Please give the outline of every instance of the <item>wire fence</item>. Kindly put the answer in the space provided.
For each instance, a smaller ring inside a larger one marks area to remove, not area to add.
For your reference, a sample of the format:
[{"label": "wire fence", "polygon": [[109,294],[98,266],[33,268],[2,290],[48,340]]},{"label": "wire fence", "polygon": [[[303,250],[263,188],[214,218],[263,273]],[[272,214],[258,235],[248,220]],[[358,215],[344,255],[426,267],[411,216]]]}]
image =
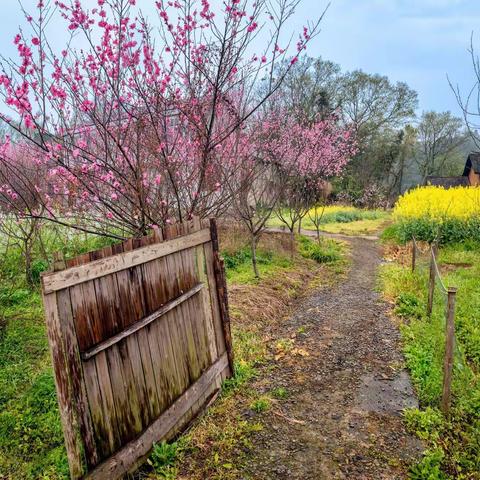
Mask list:
[{"label": "wire fence", "polygon": [[[443,383],[441,404],[441,408],[444,414],[448,416],[451,404],[451,390],[455,343],[455,308],[457,288],[450,286],[446,287],[441,275],[438,263],[438,243],[436,242],[429,245],[429,252],[430,260],[428,290],[427,305],[427,316],[431,317],[433,308],[435,289],[436,285],[443,296],[445,303],[446,310],[445,315],[446,320],[445,343],[445,349],[443,369]],[[412,239],[412,272],[416,272],[418,256],[422,253],[414,236]]]}]

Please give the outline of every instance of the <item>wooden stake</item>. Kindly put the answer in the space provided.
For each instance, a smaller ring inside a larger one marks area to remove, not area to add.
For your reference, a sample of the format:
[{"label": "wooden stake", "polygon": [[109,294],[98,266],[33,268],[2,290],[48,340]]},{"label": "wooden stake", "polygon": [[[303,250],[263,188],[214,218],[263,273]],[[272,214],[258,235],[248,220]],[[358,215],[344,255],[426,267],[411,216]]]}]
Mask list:
[{"label": "wooden stake", "polygon": [[412,243],[412,262],[411,269],[412,267],[412,272],[415,272],[416,264],[416,255],[417,251],[415,241],[413,238]]},{"label": "wooden stake", "polygon": [[438,246],[435,242],[432,246],[430,266],[430,270],[428,290],[427,313],[428,316],[430,317],[432,313],[435,283],[435,277],[436,273],[435,268],[435,263],[438,252]]},{"label": "wooden stake", "polygon": [[449,415],[451,400],[451,387],[454,355],[455,333],[455,304],[457,288],[449,287],[448,292],[448,296],[446,316],[446,337],[444,363],[444,369],[443,386],[441,406],[442,412],[447,416]]}]

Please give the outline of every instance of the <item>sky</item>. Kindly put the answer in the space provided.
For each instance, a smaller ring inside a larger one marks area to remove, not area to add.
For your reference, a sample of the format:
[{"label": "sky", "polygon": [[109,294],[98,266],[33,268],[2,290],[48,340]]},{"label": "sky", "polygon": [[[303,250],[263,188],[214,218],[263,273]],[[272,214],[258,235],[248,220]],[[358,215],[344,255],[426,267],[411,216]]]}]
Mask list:
[{"label": "sky", "polygon": [[[480,53],[480,0],[332,0],[323,21],[320,35],[313,41],[308,50],[310,56],[320,56],[340,64],[343,70],[361,69],[367,72],[384,74],[395,81],[405,81],[419,93],[419,113],[424,110],[451,111],[457,114],[461,113],[447,80],[447,76],[466,93],[473,85],[473,75],[469,54],[470,36],[474,33],[474,42]],[[2,7],[0,19],[0,53],[6,56],[14,55],[12,39],[23,19],[21,15],[17,0],[0,0]],[[307,20],[312,20],[326,8],[328,2],[323,0],[302,0],[290,29],[299,31]],[[148,9],[154,0],[137,0],[142,9]],[[28,11],[39,0],[21,0]],[[53,30],[52,35],[61,35]],[[90,3],[94,0],[83,0]]]}]

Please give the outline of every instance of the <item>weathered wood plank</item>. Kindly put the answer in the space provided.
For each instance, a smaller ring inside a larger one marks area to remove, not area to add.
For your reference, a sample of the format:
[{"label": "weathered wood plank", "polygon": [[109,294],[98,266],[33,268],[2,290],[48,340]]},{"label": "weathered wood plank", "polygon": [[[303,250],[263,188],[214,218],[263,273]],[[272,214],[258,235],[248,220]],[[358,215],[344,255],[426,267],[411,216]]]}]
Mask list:
[{"label": "weathered wood plank", "polygon": [[[85,382],[88,401],[96,435],[96,439],[99,450],[99,457],[103,459],[118,449],[121,444],[119,432],[117,413],[115,407],[110,379],[110,375],[105,354],[101,353],[91,362],[83,363],[86,382]],[[70,288],[70,298],[80,350],[82,338],[86,346],[97,341],[93,336],[93,330],[90,325],[99,323],[99,314],[96,305],[94,282],[90,282]],[[76,265],[87,263],[90,259],[89,253],[72,259],[71,265]],[[85,298],[89,299],[91,306],[87,311],[85,308]],[[87,340],[90,335],[91,339]]]},{"label": "weathered wood plank", "polygon": [[[149,422],[146,400],[146,389],[144,383],[143,370],[137,366],[140,358],[136,338],[128,337],[115,344],[105,351],[110,371],[110,382],[118,416],[122,418],[119,422],[119,429],[121,437],[121,443],[124,444],[136,436]],[[122,309],[115,306],[120,300],[116,272],[104,277],[94,279],[96,301],[105,331],[110,332],[125,322]],[[109,249],[103,249],[90,253],[91,261],[97,261],[102,255],[109,254]],[[103,379],[99,378],[101,388]]]},{"label": "weathered wood plank", "polygon": [[64,335],[64,341],[68,372],[71,380],[72,392],[72,396],[82,439],[84,444],[87,467],[95,466],[100,460],[95,439],[95,435],[89,408],[87,395],[84,378],[84,374],[75,329],[69,289],[57,292],[57,299],[59,316]]},{"label": "weathered wood plank", "polygon": [[[171,317],[171,311],[165,314],[162,318],[150,324],[148,328],[152,362],[154,371],[157,391],[160,402],[160,408],[163,412],[184,390],[189,385],[181,380],[179,367],[175,361],[170,329],[172,328]],[[166,256],[157,260],[143,264],[142,269],[144,280],[145,295],[148,308],[148,312],[153,312],[167,303],[172,297],[173,292],[168,287],[170,275],[166,267]],[[157,242],[162,240],[164,234],[158,229],[154,229],[154,236]]]},{"label": "weathered wood plank", "polygon": [[213,251],[213,262],[219,303],[223,329],[223,334],[231,371],[232,375],[234,372],[234,366],[233,351],[229,313],[228,302],[228,297],[225,274],[225,270],[223,261],[220,257],[218,239],[218,233],[215,219],[210,219],[211,240]]},{"label": "weathered wood plank", "polygon": [[178,418],[182,417],[191,407],[191,406],[201,398],[212,384],[217,376],[228,366],[228,357],[224,354],[187,390],[183,394],[181,397],[140,435],[140,437],[132,441],[113,456],[101,464],[86,476],[84,480],[108,480],[117,479],[126,472],[131,471],[139,460],[149,453],[154,443],[164,439],[177,425]]},{"label": "weathered wood plank", "polygon": [[62,423],[71,478],[75,480],[81,478],[83,473],[82,456],[82,448],[76,430],[76,420],[73,408],[73,399],[71,386],[68,371],[67,362],[62,335],[61,323],[59,318],[56,294],[43,295],[43,301],[45,312],[47,331],[48,336],[56,386],[59,409]]},{"label": "weathered wood plank", "polygon": [[83,360],[87,360],[98,354],[99,352],[108,348],[129,336],[153,322],[161,317],[197,293],[204,288],[204,284],[200,283],[191,289],[175,299],[169,302],[154,313],[135,323],[121,332],[111,337],[85,352],[81,354]]},{"label": "weathered wood plank", "polygon": [[[211,299],[209,293],[209,287],[207,272],[204,245],[201,245],[195,248],[195,256],[197,275],[200,282],[206,284],[208,288],[203,289],[200,293],[200,308],[203,313],[203,317],[205,324],[205,333],[209,351],[210,363],[212,363],[218,358],[218,353],[215,335],[215,330],[212,310]],[[197,230],[201,229],[201,225],[200,220],[196,217],[193,221],[194,226]]]},{"label": "weathered wood plank", "polygon": [[115,255],[83,265],[70,268],[64,271],[44,274],[42,278],[43,289],[46,294],[84,282],[142,264],[155,259],[189,248],[197,246],[210,240],[210,230],[203,229],[186,236],[179,237],[163,243],[157,243],[144,247],[119,255]]}]

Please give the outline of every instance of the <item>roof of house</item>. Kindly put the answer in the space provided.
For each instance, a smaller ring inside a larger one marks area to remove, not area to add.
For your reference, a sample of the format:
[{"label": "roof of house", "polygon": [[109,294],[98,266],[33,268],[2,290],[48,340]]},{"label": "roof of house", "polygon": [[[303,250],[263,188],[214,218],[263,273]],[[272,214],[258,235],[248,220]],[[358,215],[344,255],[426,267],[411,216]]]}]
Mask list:
[{"label": "roof of house", "polygon": [[464,176],[468,176],[470,172],[471,169],[473,169],[474,173],[479,173],[480,175],[480,152],[472,152],[468,156],[463,174]]},{"label": "roof of house", "polygon": [[469,180],[467,176],[444,177],[432,176],[428,176],[425,181],[426,185],[441,186],[448,188],[458,186],[470,186]]}]

